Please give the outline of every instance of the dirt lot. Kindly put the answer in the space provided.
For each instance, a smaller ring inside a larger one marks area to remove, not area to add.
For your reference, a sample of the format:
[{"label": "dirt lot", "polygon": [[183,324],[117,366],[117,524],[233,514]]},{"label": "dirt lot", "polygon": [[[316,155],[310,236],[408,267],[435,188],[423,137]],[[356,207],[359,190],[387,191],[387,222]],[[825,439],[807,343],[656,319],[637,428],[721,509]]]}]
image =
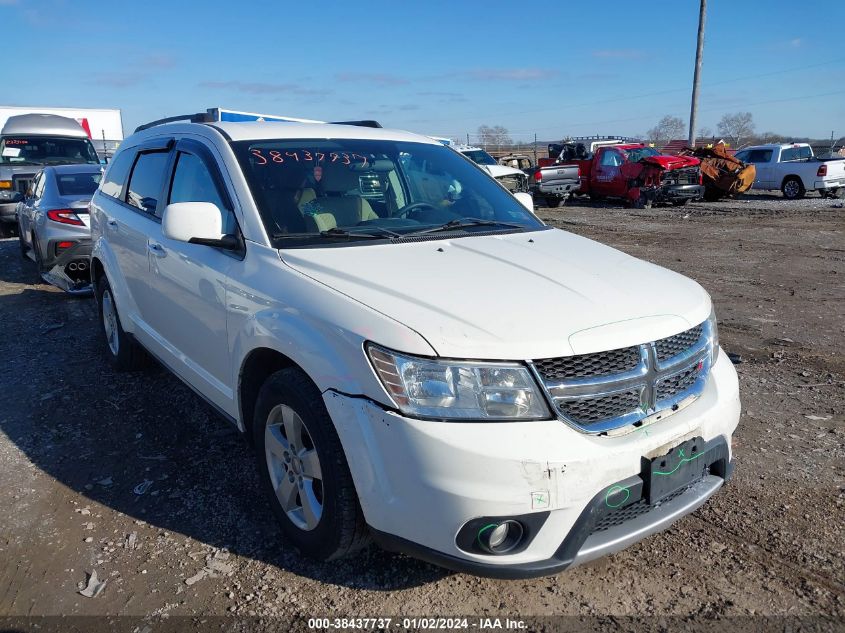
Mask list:
[{"label": "dirt lot", "polygon": [[[92,300],[72,298],[37,281],[33,263],[20,261],[17,240],[0,241],[0,302],[2,317],[0,384],[0,615],[117,614],[152,618],[163,615],[520,615],[756,615],[829,616],[842,623],[845,612],[845,211],[817,198],[794,202],[757,194],[741,201],[635,211],[584,202],[538,212],[546,221],[691,276],[710,291],[717,305],[723,349],[738,357],[744,411],[735,441],[737,465],[734,481],[704,507],[667,531],[612,557],[552,578],[506,582],[450,573],[410,559],[372,549],[351,560],[328,564],[308,562],[283,544],[258,488],[248,450],[237,434],[176,379],[160,369],[133,375],[114,375],[105,363]],[[93,570],[108,583],[97,598],[82,597],[77,586]]]}]

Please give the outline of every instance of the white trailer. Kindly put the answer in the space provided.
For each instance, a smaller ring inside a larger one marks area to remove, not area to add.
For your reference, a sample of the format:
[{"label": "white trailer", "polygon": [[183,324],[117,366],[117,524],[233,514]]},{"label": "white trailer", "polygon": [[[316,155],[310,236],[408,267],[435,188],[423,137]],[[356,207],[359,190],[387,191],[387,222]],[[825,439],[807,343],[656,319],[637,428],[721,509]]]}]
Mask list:
[{"label": "white trailer", "polygon": [[120,109],[76,108],[25,106],[0,106],[0,130],[10,116],[28,114],[52,114],[76,119],[88,134],[101,158],[112,155],[124,137],[121,113]]}]

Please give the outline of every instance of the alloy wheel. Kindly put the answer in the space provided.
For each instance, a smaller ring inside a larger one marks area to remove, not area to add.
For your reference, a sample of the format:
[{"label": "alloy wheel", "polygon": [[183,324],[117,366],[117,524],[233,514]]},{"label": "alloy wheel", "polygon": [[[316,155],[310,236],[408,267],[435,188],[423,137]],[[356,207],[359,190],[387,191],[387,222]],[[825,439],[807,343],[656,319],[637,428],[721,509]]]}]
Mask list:
[{"label": "alloy wheel", "polygon": [[291,522],[301,530],[308,531],[315,529],[319,523],[323,512],[323,481],[320,461],[307,425],[295,411],[287,405],[281,404],[271,409],[265,428],[265,456],[271,482],[278,501]]},{"label": "alloy wheel", "polygon": [[117,356],[119,352],[118,323],[114,303],[109,288],[103,292],[102,299],[102,306],[103,324],[108,346],[113,355]]}]

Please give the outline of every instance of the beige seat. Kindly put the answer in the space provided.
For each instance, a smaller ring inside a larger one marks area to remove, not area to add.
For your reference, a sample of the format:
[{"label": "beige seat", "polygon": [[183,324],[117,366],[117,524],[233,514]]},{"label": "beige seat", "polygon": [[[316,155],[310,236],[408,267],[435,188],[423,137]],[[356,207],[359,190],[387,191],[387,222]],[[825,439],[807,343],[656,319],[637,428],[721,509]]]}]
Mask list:
[{"label": "beige seat", "polygon": [[[359,189],[359,174],[351,170],[346,165],[328,164],[323,168],[322,195],[317,195],[313,189],[304,188],[300,196],[299,207],[305,215],[306,226],[309,231],[323,231],[337,226],[344,227],[356,226],[360,221],[378,219],[378,215],[373,210],[368,201],[361,197]],[[313,195],[313,199],[308,199]]]},{"label": "beige seat", "polygon": [[306,204],[312,201],[317,197],[315,192],[313,188],[303,188],[299,193],[297,201],[298,206],[300,211],[304,213],[303,208]]}]

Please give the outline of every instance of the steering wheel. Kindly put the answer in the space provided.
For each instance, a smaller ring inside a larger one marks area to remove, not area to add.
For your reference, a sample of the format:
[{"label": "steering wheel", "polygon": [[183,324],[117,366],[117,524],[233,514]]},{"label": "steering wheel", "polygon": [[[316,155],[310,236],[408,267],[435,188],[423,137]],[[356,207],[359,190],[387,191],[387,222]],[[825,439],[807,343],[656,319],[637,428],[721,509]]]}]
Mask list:
[{"label": "steering wheel", "polygon": [[437,207],[435,205],[425,202],[418,202],[412,203],[398,210],[395,217],[398,217],[408,219],[408,217],[413,211],[420,210],[424,208],[428,208],[433,210],[437,210]]}]

